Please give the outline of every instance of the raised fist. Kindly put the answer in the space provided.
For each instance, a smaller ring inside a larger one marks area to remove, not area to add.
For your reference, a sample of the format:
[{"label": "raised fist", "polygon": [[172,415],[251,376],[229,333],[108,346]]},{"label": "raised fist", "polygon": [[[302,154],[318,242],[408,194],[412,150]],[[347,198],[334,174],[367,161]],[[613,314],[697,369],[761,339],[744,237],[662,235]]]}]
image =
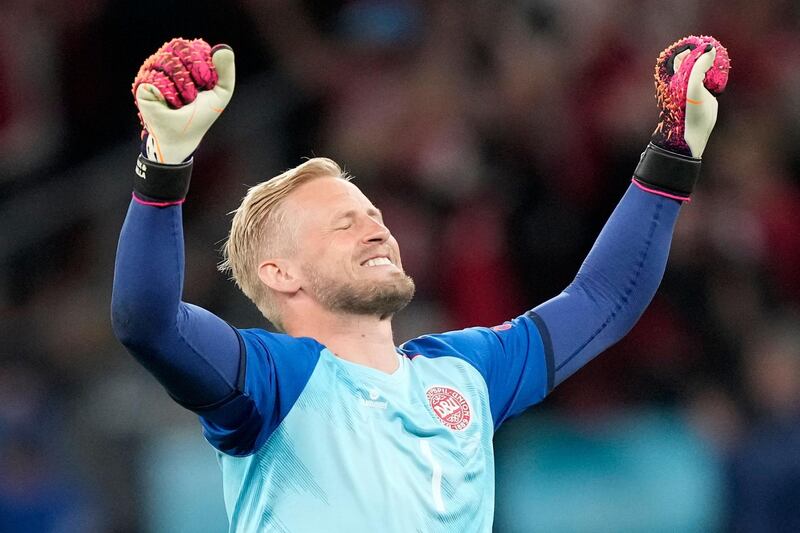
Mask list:
[{"label": "raised fist", "polygon": [[202,39],[188,40],[176,37],[165,44],[145,61],[140,68],[132,87],[142,126],[143,153],[148,160],[169,164],[178,164],[184,162],[193,154],[204,135],[229,102],[234,89],[235,79],[234,55],[232,49],[226,45],[218,45],[212,48]]},{"label": "raised fist", "polygon": [[651,139],[652,143],[668,151],[699,159],[702,155],[711,132],[716,122],[718,105],[715,97],[725,89],[730,68],[730,61],[727,50],[715,39],[709,36],[689,36],[677,41],[662,51],[656,63],[655,72],[656,95],[660,111],[659,123]]}]

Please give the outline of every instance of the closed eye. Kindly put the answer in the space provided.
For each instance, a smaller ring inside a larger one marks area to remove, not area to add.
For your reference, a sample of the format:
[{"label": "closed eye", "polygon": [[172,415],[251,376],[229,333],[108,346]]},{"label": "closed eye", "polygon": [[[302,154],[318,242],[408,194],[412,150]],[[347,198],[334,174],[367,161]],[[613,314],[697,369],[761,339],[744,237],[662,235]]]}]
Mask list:
[{"label": "closed eye", "polygon": [[372,217],[379,222],[379,223],[384,224],[382,212],[378,209],[376,208],[372,208],[367,211],[368,215]]}]

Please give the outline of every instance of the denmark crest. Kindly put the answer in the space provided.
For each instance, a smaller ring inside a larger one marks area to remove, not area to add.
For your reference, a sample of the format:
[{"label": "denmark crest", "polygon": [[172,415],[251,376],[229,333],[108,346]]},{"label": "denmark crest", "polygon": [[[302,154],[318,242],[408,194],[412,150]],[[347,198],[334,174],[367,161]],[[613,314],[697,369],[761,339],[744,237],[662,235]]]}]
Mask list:
[{"label": "denmark crest", "polygon": [[433,386],[427,389],[426,394],[427,399],[436,417],[447,427],[453,430],[460,431],[468,427],[471,420],[471,412],[469,404],[463,395],[458,391],[452,388],[443,386]]}]

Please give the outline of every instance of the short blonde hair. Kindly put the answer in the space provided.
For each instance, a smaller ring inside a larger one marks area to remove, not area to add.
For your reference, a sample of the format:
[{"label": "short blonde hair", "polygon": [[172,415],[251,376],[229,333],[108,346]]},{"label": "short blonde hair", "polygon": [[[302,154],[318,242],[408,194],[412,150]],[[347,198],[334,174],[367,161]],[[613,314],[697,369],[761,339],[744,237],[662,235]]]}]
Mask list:
[{"label": "short blonde hair", "polygon": [[294,190],[303,184],[317,178],[332,177],[350,180],[349,176],[332,159],[315,157],[281,174],[250,188],[234,213],[230,233],[222,249],[223,259],[218,267],[220,271],[229,273],[230,277],[249,299],[253,301],[263,315],[279,329],[284,330],[277,303],[271,290],[262,283],[258,275],[259,263],[265,259],[282,254],[291,254],[296,247],[295,234],[296,227],[287,225],[287,213],[282,208],[283,200]]}]

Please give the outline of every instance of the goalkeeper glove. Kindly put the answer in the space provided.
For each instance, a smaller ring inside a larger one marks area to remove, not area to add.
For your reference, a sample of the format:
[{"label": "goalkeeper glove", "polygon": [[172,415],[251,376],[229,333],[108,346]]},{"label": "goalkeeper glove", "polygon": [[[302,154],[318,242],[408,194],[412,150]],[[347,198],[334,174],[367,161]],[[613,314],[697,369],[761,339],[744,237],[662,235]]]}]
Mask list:
[{"label": "goalkeeper glove", "polygon": [[227,45],[218,45],[212,48],[202,39],[188,40],[177,38],[166,43],[143,63],[133,83],[133,92],[142,128],[142,152],[137,163],[134,190],[139,199],[159,205],[180,202],[186,197],[191,173],[191,157],[205,134],[230,101],[235,83],[234,53]]},{"label": "goalkeeper glove", "polygon": [[649,191],[683,201],[687,201],[699,176],[701,157],[716,121],[718,106],[715,96],[721,93],[726,87],[730,66],[727,50],[712,36],[689,36],[672,44],[661,53],[656,63],[655,72],[656,95],[660,112],[660,120],[634,173],[634,183]]}]

